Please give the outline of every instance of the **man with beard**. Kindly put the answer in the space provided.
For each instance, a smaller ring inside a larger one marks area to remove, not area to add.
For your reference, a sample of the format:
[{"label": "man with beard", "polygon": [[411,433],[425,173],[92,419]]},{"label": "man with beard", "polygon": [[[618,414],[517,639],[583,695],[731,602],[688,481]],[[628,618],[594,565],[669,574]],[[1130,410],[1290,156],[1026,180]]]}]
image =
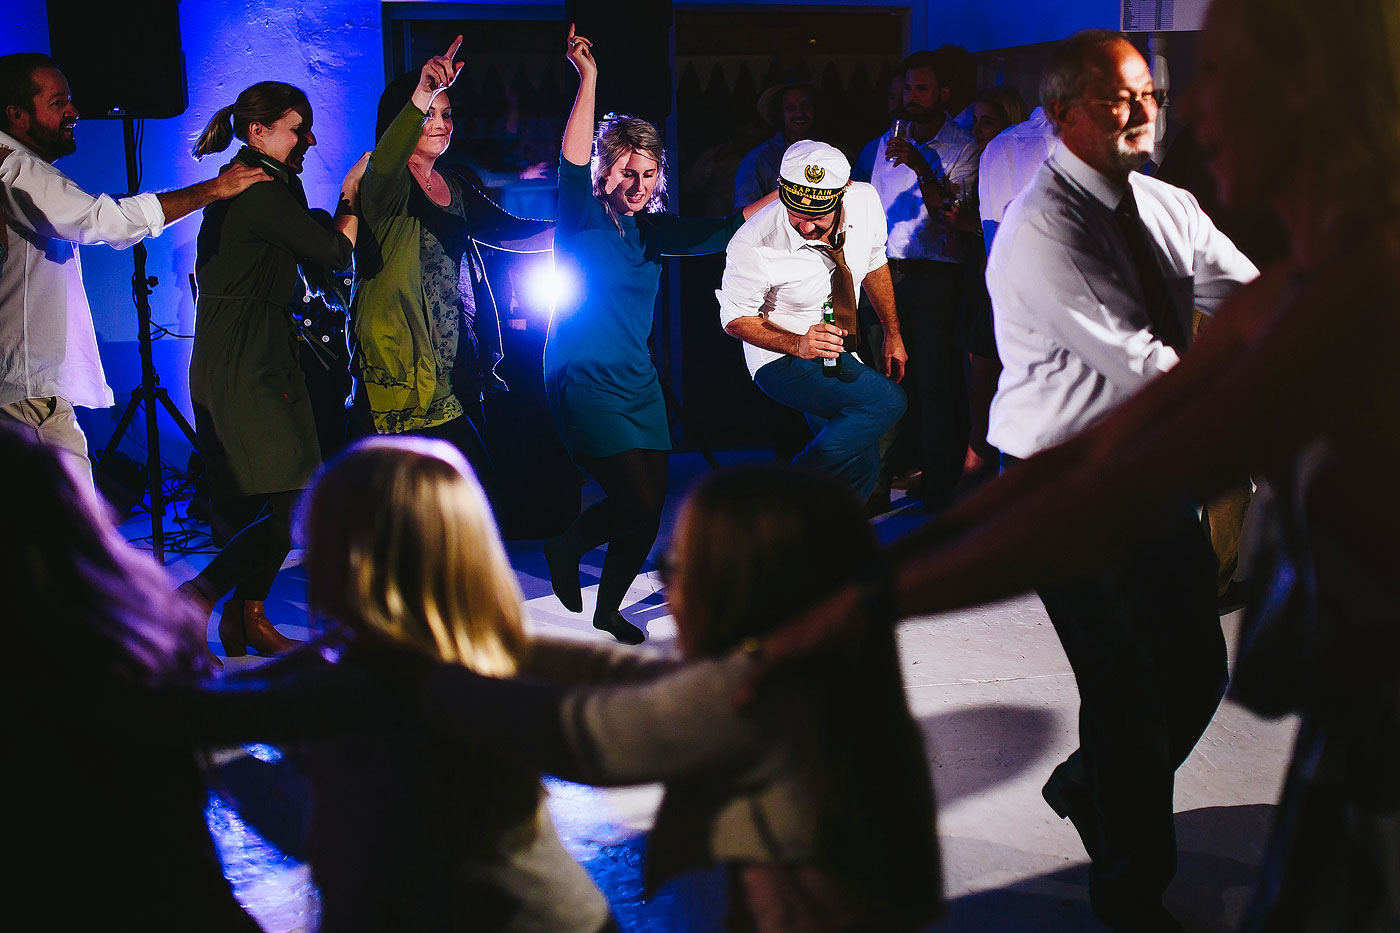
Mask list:
[{"label": "man with beard", "polygon": [[66,78],[50,57],[35,52],[0,56],[0,242],[0,420],[17,424],[26,434],[82,457],[82,471],[87,472],[88,443],[76,420],[73,406],[100,408],[115,402],[103,371],[91,315],[82,281],[77,245],[101,243],[122,249],[159,232],[168,224],[219,199],[231,197],[269,176],[260,169],[235,165],[215,179],[172,192],[138,194],[123,198],[87,194],[51,163],[76,150],[73,127],[78,118]]},{"label": "man with beard", "polygon": [[888,221],[887,251],[901,324],[910,357],[906,387],[910,410],[887,458],[896,463],[910,461],[923,472],[922,487],[926,507],[936,511],[948,505],[962,472],[970,430],[963,356],[956,342],[956,330],[964,277],[963,260],[955,233],[944,220],[944,207],[976,181],[977,147],[970,133],[956,126],[946,111],[951,91],[941,77],[949,66],[936,52],[922,51],[911,54],[900,66],[904,76],[903,109],[910,122],[908,137],[892,137],[889,131],[879,139],[869,180],[878,193]]},{"label": "man with beard", "polygon": [[[1062,442],[1094,423],[1149,381],[1174,366],[1190,340],[1192,306],[1209,313],[1258,273],[1254,266],[1213,224],[1188,192],[1136,172],[1150,157],[1160,98],[1144,58],[1120,33],[1094,29],[1074,35],[1053,50],[1041,83],[1041,99],[1061,143],[1008,209],[991,250],[987,274],[1003,371],[991,409],[989,439],[1009,465]],[[1085,576],[1038,591],[1075,672],[1080,694],[1080,748],[1055,769],[1042,794],[1059,815],[1072,820],[1091,858],[1090,901],[1095,914],[1117,931],[1179,931],[1160,898],[1175,870],[1176,852],[1172,818],[1174,774],[1208,724],[1226,687],[1226,653],[1215,609],[1214,558],[1191,503],[1183,501],[1161,515],[1160,532]]]},{"label": "man with beard", "polygon": [[759,114],[778,132],[745,155],[735,175],[734,208],[743,208],[772,192],[777,183],[781,161],[788,148],[797,141],[812,139],[816,121],[816,87],[804,80],[795,80],[769,87],[760,96],[756,104]]}]

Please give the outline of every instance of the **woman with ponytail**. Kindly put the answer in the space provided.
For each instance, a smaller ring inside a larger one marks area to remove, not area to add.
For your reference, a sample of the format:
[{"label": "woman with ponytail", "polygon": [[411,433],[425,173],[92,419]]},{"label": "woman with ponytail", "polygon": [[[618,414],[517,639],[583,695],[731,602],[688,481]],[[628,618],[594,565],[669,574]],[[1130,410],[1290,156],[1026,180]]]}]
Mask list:
[{"label": "woman with ponytail", "polygon": [[588,40],[570,29],[566,54],[580,76],[579,90],[564,132],[560,164],[556,261],[564,275],[578,283],[571,297],[561,300],[552,317],[544,356],[547,397],[559,434],[575,463],[599,482],[607,497],[584,511],[564,534],[547,542],[544,549],[554,593],[573,613],[584,610],[577,570],[583,554],[606,543],[607,547],[593,620],[594,627],[630,645],[642,642],[646,635],[620,614],[621,603],[654,544],[666,492],[670,431],[662,392],[648,346],[663,257],[722,252],[746,218],[775,198],[776,192],[722,219],[684,219],[663,212],[665,156],[657,128],[643,120],[628,117],[605,125],[594,142],[597,69]]},{"label": "woman with ponytail", "polygon": [[310,402],[295,347],[297,337],[286,308],[298,284],[297,262],[307,259],[336,269],[348,266],[358,225],[350,211],[338,211],[333,229],[327,229],[310,213],[299,178],[306,150],[315,144],[310,103],[300,88],[268,80],[249,87],[212,117],[192,151],[196,159],[225,149],[234,137],[246,143],[232,161],[265,169],[274,181],[206,209],[196,246],[197,314],[189,378],[199,443],[215,511],[238,531],[200,574],[180,588],[209,613],[225,594],[234,593],[221,612],[219,634],[226,656],[242,656],[250,646],[263,655],[284,651],[293,643],[275,629],[264,614],[264,601],[289,549],[292,506],[321,459]]}]

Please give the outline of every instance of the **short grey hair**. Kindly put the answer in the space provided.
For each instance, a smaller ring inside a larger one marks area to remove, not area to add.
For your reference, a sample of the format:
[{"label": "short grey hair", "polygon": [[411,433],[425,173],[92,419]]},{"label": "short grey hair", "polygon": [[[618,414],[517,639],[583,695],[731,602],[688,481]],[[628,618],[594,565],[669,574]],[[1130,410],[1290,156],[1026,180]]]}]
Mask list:
[{"label": "short grey hair", "polygon": [[[1055,102],[1065,103],[1080,98],[1083,94],[1090,74],[1097,66],[1097,61],[1113,44],[1129,41],[1123,33],[1105,29],[1087,29],[1075,33],[1053,47],[1042,74],[1039,88],[1040,102],[1049,118],[1053,112],[1051,104]],[[1060,127],[1055,125],[1057,136]]]}]

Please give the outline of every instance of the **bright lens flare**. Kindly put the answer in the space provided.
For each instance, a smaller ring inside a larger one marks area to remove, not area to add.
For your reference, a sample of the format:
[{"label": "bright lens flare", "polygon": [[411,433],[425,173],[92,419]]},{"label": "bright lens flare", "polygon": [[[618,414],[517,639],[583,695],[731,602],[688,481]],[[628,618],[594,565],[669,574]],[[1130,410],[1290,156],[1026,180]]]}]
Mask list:
[{"label": "bright lens flare", "polygon": [[556,267],[551,258],[532,264],[524,274],[521,296],[528,310],[546,315],[551,314],[558,305],[570,303],[577,293],[577,283],[567,270]]}]

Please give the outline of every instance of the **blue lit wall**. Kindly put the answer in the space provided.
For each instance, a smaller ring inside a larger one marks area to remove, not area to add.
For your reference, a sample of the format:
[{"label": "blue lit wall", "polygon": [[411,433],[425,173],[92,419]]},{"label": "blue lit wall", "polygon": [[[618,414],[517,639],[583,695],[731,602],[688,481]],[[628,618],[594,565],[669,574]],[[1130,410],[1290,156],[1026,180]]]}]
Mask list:
[{"label": "blue lit wall", "polygon": [[964,46],[973,51],[1053,41],[1083,28],[1119,28],[1121,0],[927,0],[928,48],[948,43]]},{"label": "blue lit wall", "polygon": [[[179,6],[190,106],[182,117],[145,122],[143,190],[172,189],[210,178],[236,149],[198,163],[188,155],[192,142],[213,112],[231,102],[244,87],[261,80],[282,80],[304,88],[313,104],[317,146],[308,153],[302,178],[310,203],[332,209],[345,169],[373,143],[375,108],[384,82],[380,3],[375,0],[326,0],[305,4],[273,0],[183,0]],[[91,439],[99,444],[109,435],[128,391],[140,381],[134,309],[130,296],[131,253],[103,247],[82,248],[84,275],[109,381],[118,395],[118,407],[84,419]],[[194,313],[187,275],[193,271],[199,214],[174,225],[149,244],[148,272],[161,280],[151,300],[154,320],[184,334],[192,332]],[[120,121],[89,120],[77,125],[78,152],[57,165],[89,191],[122,192],[127,187]],[[0,29],[0,54],[16,51],[50,51],[44,0],[7,0]],[[155,342],[156,366],[177,404],[189,413],[187,375],[190,341],[166,339]],[[182,462],[179,450],[166,453],[168,461]],[[175,431],[162,432],[174,441]]]}]

